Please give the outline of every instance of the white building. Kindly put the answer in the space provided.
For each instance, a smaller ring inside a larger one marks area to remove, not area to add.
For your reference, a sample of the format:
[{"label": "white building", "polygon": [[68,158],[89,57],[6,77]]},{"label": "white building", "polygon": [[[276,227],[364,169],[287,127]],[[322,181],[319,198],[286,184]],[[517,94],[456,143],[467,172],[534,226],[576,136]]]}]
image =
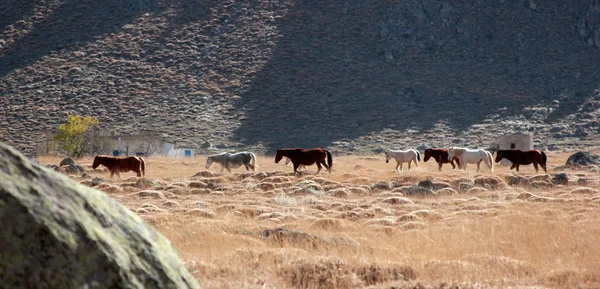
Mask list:
[{"label": "white building", "polygon": [[160,155],[174,157],[188,157],[193,158],[195,155],[195,149],[183,146],[177,146],[175,142],[166,140],[164,136],[159,133],[150,131],[145,131],[135,135],[127,134],[123,134],[110,137],[112,152],[111,150],[111,155],[116,156],[143,156]]}]

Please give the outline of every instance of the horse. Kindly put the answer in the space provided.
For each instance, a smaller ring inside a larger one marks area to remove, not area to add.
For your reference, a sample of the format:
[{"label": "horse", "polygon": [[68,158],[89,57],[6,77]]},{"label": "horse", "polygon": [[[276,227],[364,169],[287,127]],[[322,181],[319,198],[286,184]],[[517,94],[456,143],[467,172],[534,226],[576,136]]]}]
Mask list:
[{"label": "horse", "polygon": [[438,148],[429,148],[424,151],[424,157],[422,161],[427,162],[432,156],[434,159],[438,164],[439,172],[440,170],[441,172],[443,163],[450,163],[455,170],[456,166],[454,162],[459,166],[460,169],[460,164],[459,159],[455,157],[451,160],[448,159],[448,149]]},{"label": "horse", "polygon": [[250,152],[245,152],[233,153],[226,152],[222,153],[208,156],[206,164],[206,168],[209,170],[213,163],[218,163],[221,167],[221,174],[225,168],[231,174],[231,168],[238,168],[243,165],[246,169],[246,171],[250,170],[255,171],[256,163],[256,158],[254,154]]},{"label": "horse", "polygon": [[414,162],[417,167],[419,167],[420,156],[419,152],[413,149],[406,150],[389,150],[385,151],[386,163],[388,163],[393,158],[397,161],[396,167],[396,171],[400,172],[404,169],[402,167],[404,162],[408,162],[408,169],[411,170],[411,162]]},{"label": "horse", "polygon": [[513,149],[511,150],[497,150],[496,155],[495,162],[498,163],[504,158],[512,162],[511,170],[515,168],[518,173],[520,165],[528,165],[533,164],[537,173],[539,170],[538,165],[540,165],[547,174],[546,162],[547,158],[545,153],[538,150],[523,150]]},{"label": "horse", "polygon": [[109,169],[111,179],[115,173],[120,178],[120,172],[125,172],[132,171],[136,172],[138,177],[144,177],[145,173],[145,160],[141,157],[130,156],[128,157],[115,157],[103,155],[98,155],[94,158],[92,167],[94,170],[100,165],[102,165]]},{"label": "horse", "polygon": [[481,162],[485,162],[491,172],[493,172],[493,161],[492,154],[486,150],[480,149],[456,148],[450,148],[448,152],[448,159],[449,161],[456,157],[459,159],[459,168],[466,170],[467,163],[477,163],[477,173],[480,169]]},{"label": "horse", "polygon": [[[331,174],[332,164],[332,155],[328,150],[320,148],[307,149],[297,148],[292,149],[290,148],[282,148],[277,150],[275,158],[275,163],[279,163],[283,157],[289,158],[293,164],[294,168],[294,174],[298,173],[299,166],[304,165],[304,166],[311,165],[316,163],[318,168],[317,174],[321,171],[323,165]],[[325,161],[327,158],[327,164]]]}]

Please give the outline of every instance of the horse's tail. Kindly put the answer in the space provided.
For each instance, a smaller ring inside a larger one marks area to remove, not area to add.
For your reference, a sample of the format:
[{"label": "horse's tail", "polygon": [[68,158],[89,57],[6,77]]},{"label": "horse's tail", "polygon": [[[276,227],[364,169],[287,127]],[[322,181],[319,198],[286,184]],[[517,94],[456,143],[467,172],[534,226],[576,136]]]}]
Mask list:
[{"label": "horse's tail", "polygon": [[416,151],[417,156],[417,160],[420,161],[421,161],[420,156],[420,155],[419,151]]},{"label": "horse's tail", "polygon": [[332,157],[331,153],[327,150],[325,150],[325,151],[327,155],[327,163],[329,167],[329,171],[330,170],[332,169]]},{"label": "horse's tail", "polygon": [[250,152],[251,160],[250,162],[253,167],[259,167],[256,164],[256,158],[255,154]]},{"label": "horse's tail", "polygon": [[490,165],[489,168],[490,166],[490,171],[493,172],[494,166],[493,158],[491,153],[487,151],[486,150],[486,155],[488,159]]},{"label": "horse's tail", "polygon": [[141,157],[139,157],[140,161],[141,177],[144,177],[145,175],[145,160]]},{"label": "horse's tail", "polygon": [[544,170],[546,167],[547,157],[545,153],[542,151],[540,151],[542,156],[542,163]]}]

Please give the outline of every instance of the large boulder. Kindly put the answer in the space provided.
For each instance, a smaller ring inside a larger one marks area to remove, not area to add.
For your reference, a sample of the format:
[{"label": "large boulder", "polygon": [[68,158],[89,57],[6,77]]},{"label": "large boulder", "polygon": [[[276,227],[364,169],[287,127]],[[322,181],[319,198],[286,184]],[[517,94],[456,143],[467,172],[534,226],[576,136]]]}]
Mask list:
[{"label": "large boulder", "polygon": [[75,165],[75,161],[71,158],[64,158],[60,163],[59,165],[60,167],[65,166]]},{"label": "large boulder", "polygon": [[102,192],[79,184],[62,175],[30,162],[22,154],[0,142],[0,226],[2,230],[0,237],[0,284],[6,288],[199,288],[198,284],[181,262],[169,241],[131,212]]},{"label": "large boulder", "polygon": [[587,152],[580,152],[582,151],[575,153],[570,156],[569,157],[566,162],[566,166],[573,167],[584,167],[594,165],[600,165],[600,156]]}]

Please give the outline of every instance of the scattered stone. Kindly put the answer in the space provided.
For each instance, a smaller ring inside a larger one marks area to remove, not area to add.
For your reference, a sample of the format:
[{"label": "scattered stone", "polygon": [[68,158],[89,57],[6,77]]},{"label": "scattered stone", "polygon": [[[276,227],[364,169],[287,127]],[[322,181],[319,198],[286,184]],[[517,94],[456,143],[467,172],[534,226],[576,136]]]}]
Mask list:
[{"label": "scattered stone", "polygon": [[436,192],[430,189],[424,187],[416,186],[408,186],[406,187],[402,187],[401,190],[402,193],[408,196],[436,196],[437,194]]},{"label": "scattered stone", "polygon": [[378,182],[372,185],[371,186],[371,190],[376,191],[382,191],[391,190],[393,186],[393,183],[389,181],[378,181]]},{"label": "scattered stone", "polygon": [[425,187],[423,188],[433,189],[434,187],[433,181],[429,180],[423,180],[418,183],[419,188],[420,187]]},{"label": "scattered stone", "polygon": [[157,181],[151,179],[143,178],[142,178],[137,180],[135,186],[138,188],[142,188],[144,189],[149,188],[156,187],[159,185]]},{"label": "scattered stone", "polygon": [[164,199],[165,197],[163,193],[159,191],[151,190],[142,190],[144,191],[139,191],[137,194],[137,196],[143,198],[147,198]]},{"label": "scattered stone", "polygon": [[466,182],[462,182],[458,184],[458,190],[460,193],[464,193],[468,191],[470,189],[474,187],[474,184],[472,183]]},{"label": "scattered stone", "polygon": [[505,179],[507,184],[513,186],[529,186],[530,184],[530,180],[522,176],[516,176],[508,175],[510,176],[506,176]]},{"label": "scattered stone", "polygon": [[560,185],[568,185],[568,175],[565,173],[560,173],[556,175],[555,176],[551,181],[553,184]]},{"label": "scattered stone", "polygon": [[98,177],[96,177],[91,180],[91,184],[92,186],[96,186],[102,183],[104,183],[107,181],[103,179]]},{"label": "scattered stone", "polygon": [[64,165],[66,166],[61,166],[61,170],[65,172],[67,174],[74,174],[72,175],[80,174],[84,172],[84,168],[80,166],[76,165]]}]

